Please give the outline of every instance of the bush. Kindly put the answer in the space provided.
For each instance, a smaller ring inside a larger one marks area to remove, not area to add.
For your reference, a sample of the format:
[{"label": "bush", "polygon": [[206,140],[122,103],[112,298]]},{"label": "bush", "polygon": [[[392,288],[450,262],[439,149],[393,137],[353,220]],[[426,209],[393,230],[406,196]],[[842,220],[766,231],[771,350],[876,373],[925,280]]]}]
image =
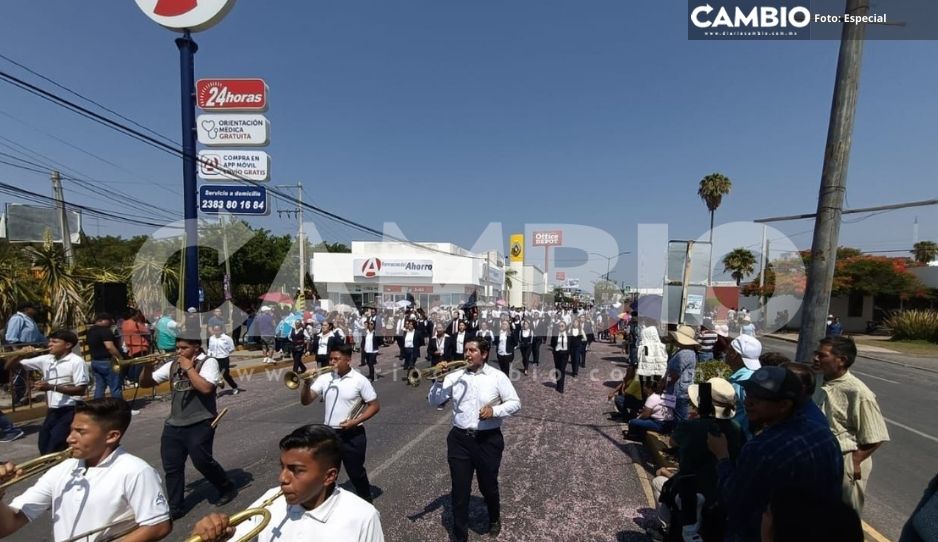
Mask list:
[{"label": "bush", "polygon": [[938,343],[938,311],[932,310],[907,310],[894,313],[884,322],[893,332],[893,339],[906,340],[925,340]]},{"label": "bush", "polygon": [[698,363],[695,374],[695,382],[698,383],[705,382],[711,378],[717,377],[727,379],[731,373],[730,369],[725,362],[717,360],[712,360]]}]

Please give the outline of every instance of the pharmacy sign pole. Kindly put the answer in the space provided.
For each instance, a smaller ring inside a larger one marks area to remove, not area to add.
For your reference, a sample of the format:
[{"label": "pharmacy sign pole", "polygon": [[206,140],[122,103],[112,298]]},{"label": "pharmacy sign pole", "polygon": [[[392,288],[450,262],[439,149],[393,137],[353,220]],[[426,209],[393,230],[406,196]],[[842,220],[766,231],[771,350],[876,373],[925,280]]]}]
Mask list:
[{"label": "pharmacy sign pole", "polygon": [[185,237],[184,308],[199,307],[198,246],[197,162],[196,149],[195,100],[194,56],[199,47],[191,38],[191,33],[208,29],[221,20],[233,7],[235,0],[136,0],[137,5],[150,19],[164,27],[184,34],[175,40],[180,54],[183,161]]}]

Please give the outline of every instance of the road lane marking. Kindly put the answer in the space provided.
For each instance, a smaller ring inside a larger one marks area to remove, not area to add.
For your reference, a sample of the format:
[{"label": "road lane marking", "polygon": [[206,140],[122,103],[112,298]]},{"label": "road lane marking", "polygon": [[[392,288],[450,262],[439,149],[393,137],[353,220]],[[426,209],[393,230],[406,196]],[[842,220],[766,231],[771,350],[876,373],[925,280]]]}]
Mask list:
[{"label": "road lane marking", "polygon": [[382,472],[391,466],[412,448],[423,440],[428,435],[443,424],[451,421],[452,416],[448,415],[442,416],[439,421],[428,427],[414,439],[399,449],[389,458],[376,468],[369,473],[370,480],[376,480]]},{"label": "road lane marking", "polygon": [[880,377],[854,370],[852,370],[853,373],[867,377],[883,381],[894,384],[901,384],[900,382]]},{"label": "road lane marking", "polygon": [[884,536],[880,533],[874,528],[864,521],[862,521],[862,527],[865,533],[876,542],[891,542],[888,538]]},{"label": "road lane marking", "polygon": [[933,441],[938,443],[938,437],[936,437],[920,431],[904,424],[894,421],[888,418],[883,418],[886,422],[894,425],[904,429],[918,435],[922,437]]}]

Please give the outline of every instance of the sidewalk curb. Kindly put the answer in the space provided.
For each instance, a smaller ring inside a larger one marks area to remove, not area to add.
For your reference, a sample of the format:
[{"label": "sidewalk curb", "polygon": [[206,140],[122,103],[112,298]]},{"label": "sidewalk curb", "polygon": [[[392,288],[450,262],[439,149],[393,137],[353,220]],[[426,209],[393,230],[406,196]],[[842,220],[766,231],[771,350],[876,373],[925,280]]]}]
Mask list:
[{"label": "sidewalk curb", "polygon": [[[4,409],[3,413],[15,424],[20,424],[34,421],[41,420],[47,415],[47,407],[45,402],[41,402],[31,407],[23,407],[19,408],[15,411]],[[252,374],[272,369],[289,368],[292,366],[292,359],[285,359],[273,364],[252,364],[252,362],[262,360],[262,355],[255,358],[238,361],[247,364],[243,367],[232,367],[232,375],[237,376],[247,374]],[[156,387],[155,395],[163,395],[169,392],[169,383],[165,382]],[[147,389],[149,394],[149,388],[136,388],[142,390]],[[128,390],[133,390],[133,388],[128,388]]]},{"label": "sidewalk curb", "polygon": [[[868,359],[902,367],[910,369],[914,369],[936,374],[938,374],[938,369],[916,365],[912,365],[874,356],[866,353],[858,352],[858,357],[862,357]],[[762,336],[777,340],[797,344],[797,339],[771,334],[766,334]]]}]

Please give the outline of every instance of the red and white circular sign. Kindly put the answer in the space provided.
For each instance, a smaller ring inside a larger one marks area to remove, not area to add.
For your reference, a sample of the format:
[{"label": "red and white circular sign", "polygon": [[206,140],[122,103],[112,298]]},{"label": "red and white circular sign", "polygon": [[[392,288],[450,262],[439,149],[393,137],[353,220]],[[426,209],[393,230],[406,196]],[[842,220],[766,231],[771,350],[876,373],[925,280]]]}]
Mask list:
[{"label": "red and white circular sign", "polygon": [[136,0],[138,7],[151,19],[162,26],[177,31],[189,30],[195,32],[206,30],[221,20],[231,9],[236,0]]},{"label": "red and white circular sign", "polygon": [[382,264],[380,258],[369,258],[363,263],[361,271],[363,276],[367,278],[372,278],[378,275],[380,271]]}]

